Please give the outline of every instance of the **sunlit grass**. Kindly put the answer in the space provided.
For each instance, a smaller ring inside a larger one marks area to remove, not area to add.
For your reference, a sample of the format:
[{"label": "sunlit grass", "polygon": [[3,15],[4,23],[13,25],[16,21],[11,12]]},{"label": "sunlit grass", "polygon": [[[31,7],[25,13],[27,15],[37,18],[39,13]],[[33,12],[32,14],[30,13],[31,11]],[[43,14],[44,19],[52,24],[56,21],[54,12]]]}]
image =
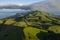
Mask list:
[{"label": "sunlit grass", "polygon": [[27,27],[27,24],[23,21],[19,22],[17,22],[13,25],[15,26],[26,27]]},{"label": "sunlit grass", "polygon": [[48,31],[41,29],[36,28],[32,27],[26,27],[28,28],[24,28],[25,40],[41,40],[36,36],[39,32],[40,34],[40,31],[44,32],[48,32]]},{"label": "sunlit grass", "polygon": [[60,35],[60,26],[54,25],[55,26],[51,26],[47,29],[51,31],[52,31],[56,33],[59,33]]},{"label": "sunlit grass", "polygon": [[16,22],[16,21],[13,20],[15,19],[7,19],[5,23],[3,24],[10,25]]},{"label": "sunlit grass", "polygon": [[0,24],[3,24],[3,21],[5,20],[0,20]]}]

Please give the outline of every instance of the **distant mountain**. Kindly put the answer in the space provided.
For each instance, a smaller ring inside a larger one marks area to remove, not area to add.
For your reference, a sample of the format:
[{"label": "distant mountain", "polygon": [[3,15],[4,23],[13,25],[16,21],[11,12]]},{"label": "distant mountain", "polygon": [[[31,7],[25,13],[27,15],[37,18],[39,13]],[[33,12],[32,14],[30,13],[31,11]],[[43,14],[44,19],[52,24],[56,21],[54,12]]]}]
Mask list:
[{"label": "distant mountain", "polygon": [[60,7],[59,3],[60,5],[60,0],[46,0],[41,2],[40,2],[32,4],[33,5],[30,5],[31,10],[32,10],[45,11],[46,12],[55,14],[60,15]]},{"label": "distant mountain", "polygon": [[20,8],[20,6],[18,5],[0,5],[0,9],[11,9],[14,8],[12,9],[16,8]]},{"label": "distant mountain", "polygon": [[7,4],[5,5],[0,5],[0,9],[26,9],[30,8],[26,5],[20,5],[16,4],[18,5],[12,4],[8,4],[10,5]]}]

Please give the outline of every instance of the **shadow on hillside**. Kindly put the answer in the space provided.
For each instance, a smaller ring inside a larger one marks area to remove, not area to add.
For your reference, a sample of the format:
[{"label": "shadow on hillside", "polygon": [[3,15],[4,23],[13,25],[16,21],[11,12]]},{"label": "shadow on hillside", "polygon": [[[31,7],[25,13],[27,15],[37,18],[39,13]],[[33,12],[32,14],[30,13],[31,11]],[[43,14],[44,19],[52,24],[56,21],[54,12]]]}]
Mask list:
[{"label": "shadow on hillside", "polygon": [[0,27],[0,40],[24,40],[24,36],[23,29],[25,28],[21,27],[18,27],[10,25],[9,26],[1,24]]},{"label": "shadow on hillside", "polygon": [[55,34],[54,32],[50,32],[50,30],[48,33],[42,32],[38,33],[37,36],[40,40],[60,40],[60,34]]}]

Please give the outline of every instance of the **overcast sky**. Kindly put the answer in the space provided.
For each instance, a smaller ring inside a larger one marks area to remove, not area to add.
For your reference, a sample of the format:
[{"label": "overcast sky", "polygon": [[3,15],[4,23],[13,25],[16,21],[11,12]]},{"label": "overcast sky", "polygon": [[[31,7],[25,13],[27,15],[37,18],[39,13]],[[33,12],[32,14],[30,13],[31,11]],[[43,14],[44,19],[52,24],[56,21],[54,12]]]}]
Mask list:
[{"label": "overcast sky", "polygon": [[42,0],[0,0],[0,4],[32,4],[32,3],[44,1]]}]

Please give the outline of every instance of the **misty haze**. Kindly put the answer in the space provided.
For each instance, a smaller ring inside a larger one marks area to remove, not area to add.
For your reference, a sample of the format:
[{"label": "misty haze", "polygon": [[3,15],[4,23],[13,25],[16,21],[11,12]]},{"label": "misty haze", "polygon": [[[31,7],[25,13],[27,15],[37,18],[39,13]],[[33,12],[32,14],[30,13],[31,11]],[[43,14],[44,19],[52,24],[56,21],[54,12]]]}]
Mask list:
[{"label": "misty haze", "polygon": [[30,11],[30,10],[18,9],[0,9],[0,20],[2,18],[6,18],[7,17],[16,15],[18,13],[24,13],[24,14]]}]

